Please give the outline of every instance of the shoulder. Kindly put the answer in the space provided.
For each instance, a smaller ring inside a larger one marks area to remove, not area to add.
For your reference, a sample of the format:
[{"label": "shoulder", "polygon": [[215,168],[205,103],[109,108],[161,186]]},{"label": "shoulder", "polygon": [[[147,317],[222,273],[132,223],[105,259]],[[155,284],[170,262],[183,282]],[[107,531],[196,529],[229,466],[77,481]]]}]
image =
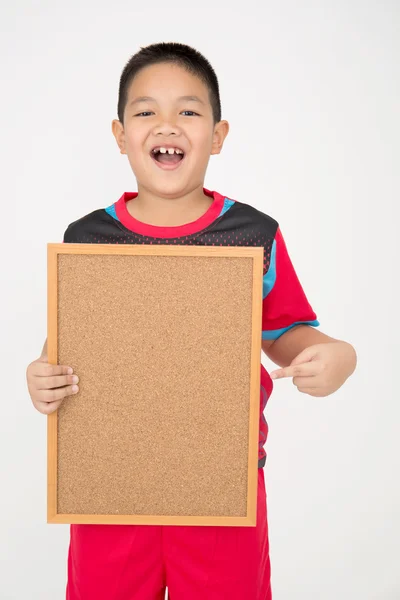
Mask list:
[{"label": "shoulder", "polygon": [[76,220],[69,224],[64,233],[64,237],[63,241],[67,243],[83,243],[89,240],[93,235],[105,233],[109,233],[110,229],[115,227],[115,220],[107,213],[105,209],[96,209],[90,213]]},{"label": "shoulder", "polygon": [[270,215],[245,202],[235,200],[230,209],[226,214],[227,218],[229,214],[232,221],[236,221],[237,224],[250,229],[256,232],[262,232],[271,238],[274,238],[279,228],[279,222]]}]

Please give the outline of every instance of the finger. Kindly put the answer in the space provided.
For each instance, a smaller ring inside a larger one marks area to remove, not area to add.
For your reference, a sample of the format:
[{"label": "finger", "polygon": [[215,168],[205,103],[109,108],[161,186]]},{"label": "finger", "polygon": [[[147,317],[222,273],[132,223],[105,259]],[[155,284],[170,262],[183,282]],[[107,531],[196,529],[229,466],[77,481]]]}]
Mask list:
[{"label": "finger", "polygon": [[57,388],[64,387],[68,385],[72,385],[78,383],[79,379],[77,375],[56,375],[52,377],[38,377],[35,382],[36,388],[38,390],[47,390]]},{"label": "finger", "polygon": [[36,397],[39,402],[49,403],[64,399],[65,397],[77,394],[79,390],[77,384],[72,386],[66,386],[66,387],[47,390],[40,390]]},{"label": "finger", "polygon": [[293,365],[286,367],[273,371],[270,375],[272,379],[279,379],[287,377],[292,377],[311,376],[317,374],[318,370],[318,366],[316,366],[316,362],[306,362],[306,363],[295,365]]},{"label": "finger", "polygon": [[320,348],[319,345],[313,345],[306,348],[302,351],[295,357],[290,365],[301,364],[312,361],[317,359]]},{"label": "finger", "polygon": [[74,373],[71,367],[63,365],[54,365],[35,361],[31,366],[31,375],[42,377],[50,377],[60,375],[65,375]]},{"label": "finger", "polygon": [[47,403],[42,402],[38,402],[34,403],[34,404],[36,408],[41,414],[45,414],[48,415],[54,412],[59,408],[63,401],[64,400],[58,400],[60,401]]},{"label": "finger", "polygon": [[316,389],[321,385],[318,381],[317,377],[294,377],[293,380],[293,384],[298,387],[312,389]]},{"label": "finger", "polygon": [[307,394],[314,397],[325,397],[327,394],[320,388],[300,388],[302,389],[297,388],[299,392]]}]

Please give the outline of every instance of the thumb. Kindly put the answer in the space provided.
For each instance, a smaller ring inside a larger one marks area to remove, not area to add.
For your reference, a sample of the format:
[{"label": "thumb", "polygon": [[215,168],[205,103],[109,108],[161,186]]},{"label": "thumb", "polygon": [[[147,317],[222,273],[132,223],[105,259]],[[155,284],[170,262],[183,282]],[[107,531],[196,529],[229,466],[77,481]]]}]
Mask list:
[{"label": "thumb", "polygon": [[291,366],[298,365],[303,363],[312,361],[317,355],[318,353],[318,347],[314,345],[306,348],[297,355],[293,360],[290,365]]}]

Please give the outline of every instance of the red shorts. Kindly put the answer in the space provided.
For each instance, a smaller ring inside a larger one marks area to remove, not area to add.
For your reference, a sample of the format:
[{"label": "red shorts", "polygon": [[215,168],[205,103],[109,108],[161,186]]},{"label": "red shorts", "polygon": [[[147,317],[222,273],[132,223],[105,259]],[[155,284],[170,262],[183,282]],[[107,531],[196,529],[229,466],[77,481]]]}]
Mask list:
[{"label": "red shorts", "polygon": [[269,548],[264,471],[261,467],[258,471],[257,527],[117,525],[71,525],[68,564],[67,600],[164,600],[166,587],[171,600],[271,600]]}]

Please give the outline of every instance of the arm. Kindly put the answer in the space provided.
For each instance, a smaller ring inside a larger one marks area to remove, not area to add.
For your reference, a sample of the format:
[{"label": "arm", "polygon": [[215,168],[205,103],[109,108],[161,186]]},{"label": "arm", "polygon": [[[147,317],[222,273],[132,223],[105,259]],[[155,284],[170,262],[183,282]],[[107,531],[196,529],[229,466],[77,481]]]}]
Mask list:
[{"label": "arm", "polygon": [[315,396],[325,396],[336,391],[353,372],[356,366],[356,354],[354,348],[348,343],[331,337],[315,329],[319,324],[316,315],[308,301],[289,256],[281,231],[278,228],[271,250],[271,257],[268,271],[264,274],[262,332],[262,347],[269,359],[282,368],[270,373],[271,378],[293,377],[293,382],[300,391]]},{"label": "arm", "polygon": [[305,325],[298,325],[283,333],[277,340],[262,340],[262,347],[263,350],[270,360],[281,367],[289,366],[296,356],[306,348],[315,344],[340,341],[326,335],[312,327]]},{"label": "arm", "polygon": [[317,397],[324,397],[338,390],[355,370],[357,362],[357,356],[354,347],[347,342],[335,339],[305,325],[299,325],[287,331],[274,341],[263,341],[263,349],[268,357],[282,368],[271,373],[271,378],[276,379],[287,377],[293,377],[293,383],[297,386],[299,391]]}]

